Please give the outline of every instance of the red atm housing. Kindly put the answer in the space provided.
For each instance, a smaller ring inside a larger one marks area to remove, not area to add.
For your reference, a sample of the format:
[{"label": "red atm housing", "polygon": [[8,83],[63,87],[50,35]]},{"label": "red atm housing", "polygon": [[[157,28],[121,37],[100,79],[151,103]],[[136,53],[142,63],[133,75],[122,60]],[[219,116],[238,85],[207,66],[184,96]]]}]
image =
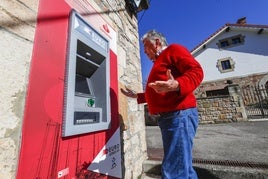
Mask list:
[{"label": "red atm housing", "polygon": [[[17,179],[44,178],[54,179],[55,178],[92,178],[96,177],[103,178],[121,178],[121,152],[119,122],[118,107],[118,84],[117,80],[110,80],[109,88],[110,102],[110,114],[111,120],[109,128],[104,130],[80,134],[64,137],[62,135],[65,102],[64,98],[66,81],[67,54],[68,50],[69,21],[71,13],[76,7],[72,7],[63,0],[39,0],[38,16],[30,70],[28,88],[26,98],[24,116],[22,130],[22,136],[19,160],[17,174]],[[109,76],[113,77],[117,77],[117,54],[111,49],[109,49],[109,65],[110,67]],[[105,22],[98,13],[91,13],[95,16]],[[91,14],[83,14],[80,16],[91,16]],[[87,4],[88,9],[93,9],[89,4]],[[83,1],[77,1],[74,3],[83,3]],[[110,41],[117,40],[109,38]],[[94,166],[96,170],[91,170]]]}]

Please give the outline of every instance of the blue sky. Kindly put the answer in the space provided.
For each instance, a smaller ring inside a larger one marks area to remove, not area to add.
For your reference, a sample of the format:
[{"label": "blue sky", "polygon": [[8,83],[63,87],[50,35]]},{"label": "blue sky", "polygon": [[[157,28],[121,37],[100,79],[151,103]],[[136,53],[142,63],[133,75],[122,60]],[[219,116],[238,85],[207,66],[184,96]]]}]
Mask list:
[{"label": "blue sky", "polygon": [[[155,29],[163,33],[166,37],[169,44],[174,43],[179,43],[191,50],[216,31],[227,23],[236,23],[237,19],[243,17],[247,17],[247,24],[251,24],[268,25],[268,0],[206,0],[202,1],[198,0],[150,0],[150,5],[148,10],[139,12],[137,19],[138,19],[139,33],[140,37],[149,30]],[[140,48],[142,71],[143,82],[146,81],[152,65],[152,63],[143,52],[143,45],[140,43]]]}]

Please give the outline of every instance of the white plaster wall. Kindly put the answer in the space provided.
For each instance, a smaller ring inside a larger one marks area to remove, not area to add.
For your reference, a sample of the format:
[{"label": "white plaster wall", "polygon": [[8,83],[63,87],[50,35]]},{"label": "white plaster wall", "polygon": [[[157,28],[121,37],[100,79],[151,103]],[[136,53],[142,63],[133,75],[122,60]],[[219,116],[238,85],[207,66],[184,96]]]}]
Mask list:
[{"label": "white plaster wall", "polygon": [[1,42],[0,40],[1,51],[0,56],[1,62],[0,69],[1,73],[0,78],[0,95],[2,100],[0,100],[0,168],[0,178],[7,179],[11,178],[15,178],[15,174],[17,165],[18,154],[19,150],[21,125],[23,116],[24,102],[26,91],[26,86],[28,78],[29,64],[31,57],[32,43],[21,38],[2,29],[0,31]]},{"label": "white plaster wall", "polygon": [[0,0],[0,38],[1,36],[0,45],[0,63],[1,61],[0,70],[0,98],[1,96],[0,105],[0,179],[12,179],[16,178],[16,173],[18,162],[20,143],[21,131],[23,116],[27,84],[28,84],[28,77],[32,51],[35,28],[37,6],[39,1],[29,0],[23,0],[19,1],[15,0]]},{"label": "white plaster wall", "polygon": [[[208,44],[206,49],[197,55],[196,58],[200,63],[203,67],[205,76],[204,78],[204,82],[218,80],[228,78],[230,77],[245,76],[253,74],[257,74],[264,73],[268,71],[268,33],[264,34],[258,35],[256,31],[254,32],[239,32],[235,31],[230,33],[224,33],[221,37],[215,38],[212,42]],[[236,35],[239,34],[246,35],[245,40],[245,44],[229,48],[223,49],[218,49],[217,43],[219,39],[221,39],[232,36]],[[226,58],[227,57],[231,57],[235,63],[234,71],[225,73],[221,73],[216,66],[218,59]]]},{"label": "white plaster wall", "polygon": [[[220,52],[216,49],[207,49],[206,51],[201,54],[197,57],[196,58],[200,63],[203,68],[205,76],[204,78],[204,82],[206,81],[210,81],[228,78],[230,77],[243,76],[254,74],[263,73],[268,71],[268,56],[264,56],[262,55],[239,52],[228,51]],[[231,57],[235,63],[235,66],[234,71],[225,73],[221,73],[216,66],[217,64],[218,59],[226,58],[227,57]]]}]

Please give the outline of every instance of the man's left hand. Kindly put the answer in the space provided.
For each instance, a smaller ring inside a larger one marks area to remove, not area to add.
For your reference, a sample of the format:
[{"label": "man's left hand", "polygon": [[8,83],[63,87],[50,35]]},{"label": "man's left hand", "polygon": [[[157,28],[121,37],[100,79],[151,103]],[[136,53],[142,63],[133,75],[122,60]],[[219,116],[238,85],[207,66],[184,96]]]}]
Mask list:
[{"label": "man's left hand", "polygon": [[179,91],[179,83],[178,81],[174,79],[173,75],[171,74],[171,70],[169,70],[171,69],[167,70],[167,74],[168,80],[166,81],[156,81],[148,84],[148,86],[152,88],[158,93],[162,93],[172,91]]}]

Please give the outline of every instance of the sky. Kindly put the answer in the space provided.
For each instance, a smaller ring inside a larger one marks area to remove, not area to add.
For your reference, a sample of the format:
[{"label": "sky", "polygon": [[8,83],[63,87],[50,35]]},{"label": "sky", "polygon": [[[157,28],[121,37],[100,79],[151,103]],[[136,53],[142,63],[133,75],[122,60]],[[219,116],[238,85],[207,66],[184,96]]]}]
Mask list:
[{"label": "sky", "polygon": [[[149,0],[150,4],[149,8],[147,10],[139,11],[137,17],[139,34],[140,38],[149,30],[155,29],[165,35],[169,44],[174,43],[178,43],[183,45],[189,49],[190,51],[227,23],[236,23],[237,19],[244,17],[246,17],[247,24],[264,25],[268,25],[268,0],[203,0],[205,1],[197,0]],[[140,42],[140,50],[142,73],[143,83],[146,81],[152,66],[152,63],[143,52],[143,46]]]}]

